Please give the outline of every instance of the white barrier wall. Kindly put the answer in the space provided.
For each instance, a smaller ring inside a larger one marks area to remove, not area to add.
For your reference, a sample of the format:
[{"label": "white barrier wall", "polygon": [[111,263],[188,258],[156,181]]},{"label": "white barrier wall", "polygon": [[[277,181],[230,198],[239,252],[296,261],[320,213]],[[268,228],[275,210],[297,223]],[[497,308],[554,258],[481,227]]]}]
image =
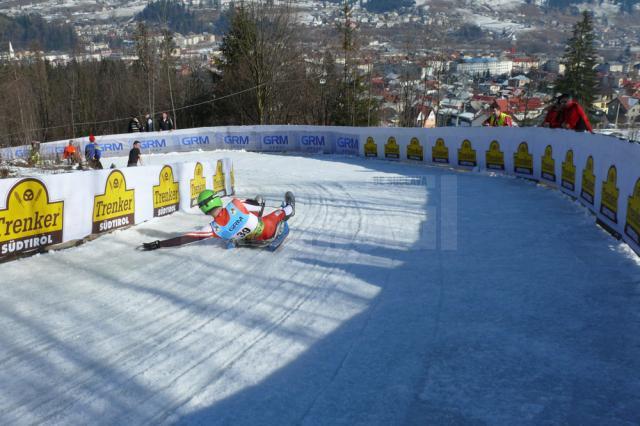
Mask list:
[{"label": "white barrier wall", "polygon": [[[134,140],[141,140],[144,153],[193,150],[234,149],[253,151],[323,153],[364,156],[374,158],[443,165],[476,171],[487,170],[533,179],[553,186],[579,200],[615,235],[625,240],[636,252],[640,254],[640,144],[633,144],[608,136],[541,128],[367,128],[300,126],[231,126],[181,130],[177,131],[103,136],[97,138],[105,157],[126,155]],[[41,149],[43,154],[61,151],[68,141],[45,143]],[[25,156],[26,147],[19,147],[1,151],[3,157]],[[7,185],[0,180],[0,200],[5,198],[3,189]]]},{"label": "white barrier wall", "polygon": [[233,169],[230,159],[221,159],[214,162],[192,162],[164,165],[101,170],[50,175],[34,178],[0,179],[0,260],[25,252],[37,250],[50,245],[82,239],[92,234],[98,234],[146,221],[154,217],[164,216],[179,210],[188,211],[197,207],[196,198],[201,191],[208,188],[225,195],[232,194]]}]

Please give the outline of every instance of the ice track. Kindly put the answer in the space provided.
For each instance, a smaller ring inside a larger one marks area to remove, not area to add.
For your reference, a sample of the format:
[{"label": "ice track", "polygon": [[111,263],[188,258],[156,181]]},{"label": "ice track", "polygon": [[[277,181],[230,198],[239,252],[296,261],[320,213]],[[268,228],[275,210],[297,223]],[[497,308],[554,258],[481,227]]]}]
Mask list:
[{"label": "ice track", "polygon": [[640,267],[635,255],[593,225],[593,219],[580,207],[558,193],[522,180],[456,172],[439,168],[330,156],[306,157],[216,152],[146,156],[147,163],[213,159],[226,155],[234,159],[239,195],[281,198],[287,189],[295,192],[298,204],[288,240],[277,253],[248,249],[224,250],[215,240],[151,253],[133,250],[139,243],[192,230],[207,222],[203,215],[180,213],[107,235],[77,248],[36,256],[0,265],[0,425],[45,424],[367,425],[488,424],[638,424],[640,417]]}]

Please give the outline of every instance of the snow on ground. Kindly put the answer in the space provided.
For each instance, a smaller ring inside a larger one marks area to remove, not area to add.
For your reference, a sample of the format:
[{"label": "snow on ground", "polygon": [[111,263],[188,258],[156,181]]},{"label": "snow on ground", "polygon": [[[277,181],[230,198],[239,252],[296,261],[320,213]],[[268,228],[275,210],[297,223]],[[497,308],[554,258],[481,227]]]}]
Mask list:
[{"label": "snow on ground", "polygon": [[240,195],[262,194],[276,202],[288,188],[297,194],[298,208],[287,243],[276,253],[246,249],[223,250],[214,240],[150,253],[133,250],[143,241],[169,237],[206,223],[204,215],[180,213],[110,234],[79,247],[0,265],[0,424],[155,424],[259,425],[532,424],[634,424],[640,416],[640,265],[621,246],[592,224],[594,220],[560,194],[519,179],[500,179],[430,167],[334,156],[304,157],[235,152],[144,156],[148,163],[233,157]]},{"label": "snow on ground", "polygon": [[480,13],[467,10],[461,10],[462,15],[465,17],[465,21],[473,23],[482,28],[496,32],[505,30],[506,31],[519,32],[529,30],[526,25],[503,19],[497,17],[493,17],[480,14]]}]

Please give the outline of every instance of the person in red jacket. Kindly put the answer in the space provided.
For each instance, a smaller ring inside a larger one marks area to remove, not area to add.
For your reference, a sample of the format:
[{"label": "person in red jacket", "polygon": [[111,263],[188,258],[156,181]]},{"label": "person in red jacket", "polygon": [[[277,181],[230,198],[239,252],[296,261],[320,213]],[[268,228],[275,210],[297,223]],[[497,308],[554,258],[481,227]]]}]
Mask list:
[{"label": "person in red jacket", "polygon": [[563,107],[562,112],[562,128],[574,130],[578,132],[583,132],[585,131],[594,132],[588,118],[583,108],[573,99],[571,95],[564,94],[559,99],[560,103]]},{"label": "person in red jacket", "polygon": [[563,106],[560,102],[560,97],[557,97],[548,109],[547,113],[541,127],[556,128],[561,128],[563,120],[563,113],[562,115]]}]

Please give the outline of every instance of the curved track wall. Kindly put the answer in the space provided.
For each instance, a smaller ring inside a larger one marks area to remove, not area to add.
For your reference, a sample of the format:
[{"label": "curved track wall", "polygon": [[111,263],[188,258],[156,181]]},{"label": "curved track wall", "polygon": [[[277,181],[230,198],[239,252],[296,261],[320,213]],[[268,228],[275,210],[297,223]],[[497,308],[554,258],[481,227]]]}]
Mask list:
[{"label": "curved track wall", "polygon": [[[164,132],[101,136],[97,138],[106,157],[126,155],[134,140],[141,140],[144,153],[224,149],[270,152],[295,152],[355,155],[389,160],[442,165],[474,171],[488,171],[527,178],[545,183],[577,199],[594,213],[601,224],[617,237],[622,238],[640,255],[640,144],[632,144],[607,136],[539,128],[360,128],[304,126],[234,126],[192,129]],[[41,151],[43,156],[59,155],[68,141],[43,144]],[[3,158],[23,157],[29,154],[27,146],[1,150]],[[60,179],[63,188],[80,186],[77,181],[83,173],[45,179]],[[8,199],[7,190],[12,184],[0,180],[0,203]],[[100,180],[91,187],[104,188],[108,171],[99,172]],[[159,170],[139,172],[143,175],[157,175]],[[179,171],[184,167],[194,169],[192,165],[178,166]],[[97,189],[83,198],[95,196]],[[80,234],[76,231],[69,231],[75,238]],[[7,209],[6,205],[0,204],[0,209]],[[149,210],[149,202],[142,202]],[[136,207],[136,224],[139,213]]]},{"label": "curved track wall", "polygon": [[211,164],[207,162],[194,162],[130,168],[101,170],[0,180],[0,261],[12,258],[22,253],[39,251],[49,246],[82,239],[91,235],[96,235],[143,222],[152,218],[164,216],[179,210],[190,210],[197,205],[196,200],[199,192],[206,188],[212,188],[222,194],[233,194],[233,169],[230,159],[221,159]]}]

